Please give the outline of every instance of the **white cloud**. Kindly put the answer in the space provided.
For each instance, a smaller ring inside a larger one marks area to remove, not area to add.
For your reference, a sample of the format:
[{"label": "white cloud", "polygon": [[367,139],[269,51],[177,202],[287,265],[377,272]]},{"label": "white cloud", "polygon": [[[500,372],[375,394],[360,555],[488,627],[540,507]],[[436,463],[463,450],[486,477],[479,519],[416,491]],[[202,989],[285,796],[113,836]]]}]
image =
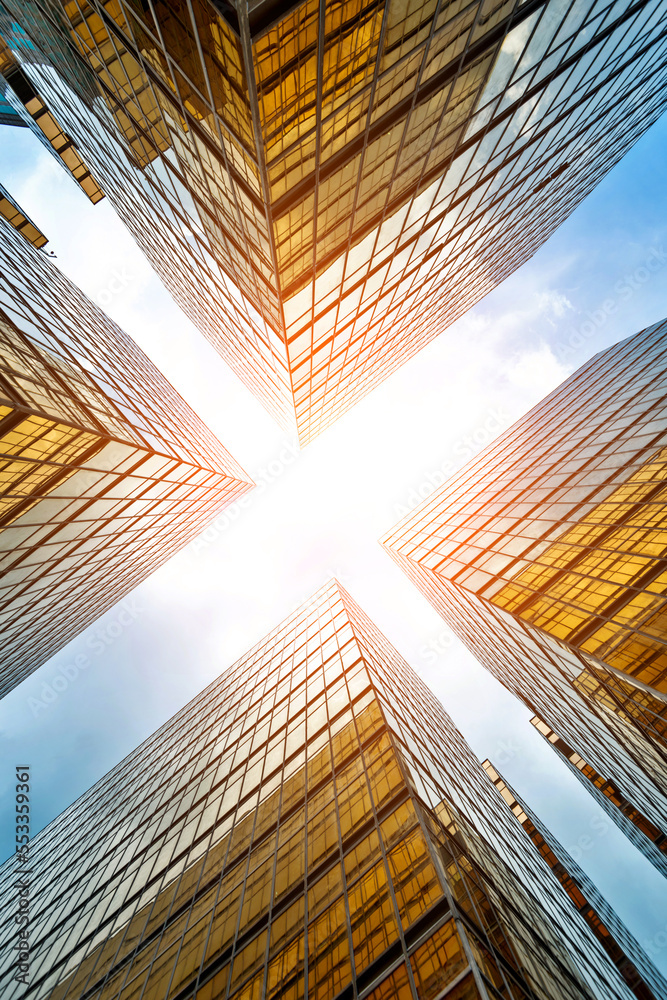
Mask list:
[{"label": "white cloud", "polygon": [[[243,510],[203,551],[179,554],[135,591],[148,610],[128,634],[125,643],[110,648],[99,668],[86,674],[87,711],[82,713],[78,698],[62,699],[39,756],[49,763],[56,788],[62,772],[81,774],[81,761],[70,750],[67,734],[76,728],[106,763],[112,751],[119,760],[138,740],[163,722],[170,703],[194,694],[255,642],[334,571],[417,671],[424,667],[423,647],[444,630],[442,621],[376,543],[377,538],[396,521],[395,504],[406,503],[410,491],[451,459],[457,441],[484,426],[492,407],[518,417],[570,374],[545,340],[547,332],[573,309],[569,296],[578,251],[558,249],[550,255],[547,247],[535,258],[329,429]],[[135,278],[106,308],[141,345],[252,476],[290,444],[169,299],[108,205],[91,206],[47,155],[38,154],[34,170],[14,184],[13,192],[51,239],[61,267],[95,299],[115,267],[126,265]],[[459,648],[437,662],[428,679],[480,755],[492,752],[509,718],[516,715],[516,702]],[[13,721],[7,732],[18,749],[36,746],[34,721],[25,707],[29,696],[70,654],[66,649],[3,701],[0,717]],[[526,792],[539,791],[558,767],[547,747],[542,773],[525,779]],[[577,309],[596,308],[598,292],[582,282]],[[114,727],[99,724],[108,706],[107,688],[116,684]],[[174,661],[174,650],[184,650],[184,664],[175,663],[171,675],[163,666]],[[601,345],[593,338],[586,346],[592,355]],[[639,891],[649,892],[647,879],[638,879]]]},{"label": "white cloud", "polygon": [[538,347],[525,350],[515,356],[503,367],[503,372],[511,386],[532,397],[536,403],[547,395],[568,377],[570,370],[557,359],[549,345],[542,341]]}]

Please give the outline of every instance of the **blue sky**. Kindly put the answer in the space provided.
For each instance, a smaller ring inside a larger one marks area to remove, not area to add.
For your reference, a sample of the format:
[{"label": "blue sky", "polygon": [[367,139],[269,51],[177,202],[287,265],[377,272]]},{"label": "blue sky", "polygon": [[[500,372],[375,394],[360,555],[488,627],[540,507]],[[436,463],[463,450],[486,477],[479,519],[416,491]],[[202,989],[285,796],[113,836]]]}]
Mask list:
[{"label": "blue sky", "polygon": [[[177,309],[105,201],[93,207],[27,130],[0,127],[0,180],[48,236],[59,266],[132,335],[238,460],[262,484],[243,509],[236,508],[131,594],[128,617],[116,607],[0,702],[0,738],[2,744],[0,857],[13,851],[13,765],[27,761],[32,765],[34,830],[41,828],[333,574],[337,577],[433,689],[480,757],[501,758],[506,776],[568,848],[593,841],[577,858],[666,972],[667,949],[650,944],[667,926],[665,882],[614,827],[591,837],[599,809],[528,725],[529,712],[502,689],[448,633],[442,621],[380,548],[377,539],[452,466],[458,467],[499,430],[521,415],[591,355],[667,315],[667,119],[652,128],[531,261],[297,456],[294,446]],[[91,663],[46,709],[34,714],[34,700],[82,653]],[[662,264],[645,278],[648,259]]]}]

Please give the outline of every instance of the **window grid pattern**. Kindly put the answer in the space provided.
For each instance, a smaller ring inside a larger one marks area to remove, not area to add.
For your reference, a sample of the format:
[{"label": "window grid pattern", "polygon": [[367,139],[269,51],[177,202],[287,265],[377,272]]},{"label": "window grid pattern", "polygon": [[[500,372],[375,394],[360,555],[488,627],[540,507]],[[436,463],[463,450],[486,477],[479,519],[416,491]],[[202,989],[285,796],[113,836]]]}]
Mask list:
[{"label": "window grid pattern", "polygon": [[667,876],[667,836],[633,804],[619,788],[617,783],[605,777],[589,764],[538,716],[531,718],[531,723],[556,751],[568,768],[582,783],[619,827],[661,873]]},{"label": "window grid pattern", "polygon": [[657,1000],[667,993],[667,982],[597,888],[562,845],[507,782],[490,761],[486,760],[482,764],[490,778],[551,869],[563,886],[566,892],[620,972],[638,1000]]},{"label": "window grid pattern", "polygon": [[587,658],[589,664],[573,682],[575,687],[583,692],[586,698],[596,700],[603,706],[605,711],[616,713],[627,720],[636,719],[641,730],[651,737],[654,746],[665,748],[667,744],[667,696],[652,689],[620,672],[599,663],[591,658]]},{"label": "window grid pattern", "polygon": [[[125,25],[117,4],[102,5],[103,17],[84,4],[78,14],[70,3],[71,22],[57,0],[0,7],[0,33],[46,107],[54,114],[64,131],[75,139],[80,154],[179,305],[283,427],[293,429],[294,422],[283,336],[265,319],[254,288],[257,275],[248,274],[245,262],[251,251],[244,245],[239,212],[259,228],[264,210],[248,182],[242,192],[238,172],[233,175],[234,189],[229,197],[219,195],[229,189],[227,161],[215,135],[188,112],[152,64],[150,51],[143,66],[150,79],[136,96],[129,82],[141,53],[119,49],[115,29],[121,30],[109,10]],[[136,118],[127,118],[145,152],[155,147],[150,130],[153,126],[139,111],[149,92],[160,111],[160,127],[170,142],[163,155],[149,156],[145,163],[117,118],[132,112]],[[135,6],[122,9],[141,35],[138,43],[146,47],[145,28]],[[93,59],[81,55],[80,45],[92,46],[97,35],[103,49]],[[239,227],[236,239],[230,229],[229,218]],[[109,79],[96,73],[106,63]],[[266,284],[262,294],[276,295]],[[179,5],[163,5],[165,11]]]},{"label": "window grid pattern", "polygon": [[205,527],[225,506],[252,487],[248,477],[136,345],[16,230],[0,219],[0,567],[1,695],[10,689],[109,608]]},{"label": "window grid pattern", "polygon": [[[489,670],[550,725],[600,773],[612,777],[627,798],[663,832],[667,831],[667,768],[664,757],[666,704],[663,660],[667,643],[664,627],[664,573],[667,538],[664,528],[664,450],[667,443],[667,322],[663,321],[597,355],[403,520],[384,541],[386,548]],[[486,648],[477,636],[483,621]]]},{"label": "window grid pattern", "polygon": [[42,248],[48,242],[47,238],[38,228],[23,212],[6,189],[0,184],[0,215],[18,232],[33,245],[38,248]]},{"label": "window grid pattern", "polygon": [[70,137],[66,136],[51,113],[43,105],[26,76],[16,62],[7,46],[0,36],[0,112],[4,117],[3,123],[23,127],[27,126],[43,145],[70,174],[94,204],[105,196],[82,160]]},{"label": "window grid pattern", "polygon": [[667,43],[660,0],[325,0],[304,0],[283,12],[259,4],[216,5],[208,0],[152,0],[142,5],[124,0],[5,0],[5,7],[27,34],[30,43],[3,18],[4,38],[49,109],[72,137],[104,190],[177,300],[242,379],[286,427],[296,425],[301,443],[307,443],[532,255],[664,109]]},{"label": "window grid pattern", "polygon": [[[581,1000],[599,997],[630,1000],[632,996],[489,781],[482,768],[433,696],[337,583],[318,592],[46,828],[32,842],[34,916],[31,924],[32,980],[26,998],[119,998],[325,997],[472,1000]],[[8,908],[0,917],[2,995],[15,997],[10,942],[15,930]],[[11,858],[0,871],[0,885],[16,876]]]}]

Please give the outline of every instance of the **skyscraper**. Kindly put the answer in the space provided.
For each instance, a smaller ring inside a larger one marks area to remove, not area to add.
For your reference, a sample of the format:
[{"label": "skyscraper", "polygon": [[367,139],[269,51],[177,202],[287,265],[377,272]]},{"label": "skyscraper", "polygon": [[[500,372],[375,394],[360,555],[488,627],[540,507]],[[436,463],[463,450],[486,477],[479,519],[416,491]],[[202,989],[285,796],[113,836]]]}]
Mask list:
[{"label": "skyscraper", "polygon": [[633,1000],[630,991],[501,798],[440,704],[346,593],[332,582],[297,610],[39,834],[30,844],[30,986],[14,982],[12,886],[19,863],[11,858],[2,869],[0,981],[5,999],[149,998],[373,998],[561,1000]]},{"label": "skyscraper", "polygon": [[601,807],[645,856],[663,875],[667,876],[667,837],[658,826],[644,815],[622,792],[614,780],[601,774],[574,750],[538,716],[534,716],[530,721],[539,733],[549,742],[573,775],[577,777],[596,800]]},{"label": "skyscraper", "polygon": [[505,780],[490,761],[486,760],[482,765],[515,816],[562,885],[572,902],[621,973],[635,996],[641,1000],[667,996],[667,982],[594,884],[560,843]]},{"label": "skyscraper", "polygon": [[7,692],[195,536],[234,498],[252,488],[248,477],[136,345],[37,249],[47,241],[7,194],[0,190],[0,461],[2,490],[0,497],[0,696]]},{"label": "skyscraper", "polygon": [[72,138],[65,133],[51,111],[47,109],[26,75],[13,57],[8,47],[0,36],[0,123],[20,127],[28,127],[42,144],[71,175],[94,204],[103,198],[104,194],[84,163]]},{"label": "skyscraper", "polygon": [[39,249],[45,246],[48,242],[47,238],[24,212],[12,196],[4,187],[0,184],[0,216],[7,220],[13,229],[20,233],[26,240]]},{"label": "skyscraper", "polygon": [[667,633],[665,613],[667,486],[667,321],[662,321],[595,356],[404,519],[384,541],[385,547],[484,665],[534,712],[539,729],[560,751],[616,819],[663,872],[667,815]]},{"label": "skyscraper", "polygon": [[272,414],[307,443],[529,257],[665,108],[667,53],[662,0],[473,0],[338,0],[243,4],[230,0],[1,0],[0,30],[9,54],[58,125],[72,139],[82,162],[132,231],[178,302]]}]

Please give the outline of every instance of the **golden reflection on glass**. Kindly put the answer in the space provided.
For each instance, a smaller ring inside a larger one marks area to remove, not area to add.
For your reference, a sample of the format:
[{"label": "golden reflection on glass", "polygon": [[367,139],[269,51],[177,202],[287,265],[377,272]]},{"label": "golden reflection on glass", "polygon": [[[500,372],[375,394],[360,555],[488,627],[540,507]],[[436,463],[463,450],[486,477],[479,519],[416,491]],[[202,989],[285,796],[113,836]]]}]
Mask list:
[{"label": "golden reflection on glass", "polygon": [[577,770],[615,806],[644,834],[651,840],[657,843],[661,851],[667,852],[667,837],[627,799],[612,780],[605,777],[583,759],[580,754],[570,747],[552,730],[550,726],[538,717],[534,717],[531,722]]},{"label": "golden reflection on glass", "polygon": [[6,219],[16,230],[32,244],[39,249],[49,243],[47,238],[24,214],[10,199],[3,194],[0,189],[0,215]]},{"label": "golden reflection on glass", "polygon": [[411,957],[412,968],[419,995],[424,1000],[430,1000],[442,991],[468,964],[453,919],[445,924],[423,945]]},{"label": "golden reflection on glass", "polygon": [[[667,692],[667,655],[664,602],[667,571],[661,571],[663,556],[667,548],[667,483],[667,449],[662,450],[564,533],[519,574],[490,598],[496,605],[592,655],[657,690]],[[588,634],[580,639],[577,635],[586,626]]]},{"label": "golden reflection on glass", "polygon": [[[134,834],[144,846],[129,853],[124,842],[109,867],[105,889],[118,891],[117,903],[96,931],[102,939],[79,960],[61,964],[61,980],[50,993],[51,1000],[73,1000],[84,992],[100,1000],[174,1000],[179,996],[218,1000],[217,989],[236,1000],[332,998],[348,988],[380,1000],[425,1000],[451,988],[446,997],[469,1000],[476,996],[464,942],[466,936],[483,974],[504,991],[497,955],[510,965],[518,983],[534,976],[524,951],[517,949],[526,967],[518,962],[501,892],[507,892],[539,931],[531,932],[530,945],[552,986],[547,1000],[576,1000],[576,993],[560,991],[562,979],[553,958],[562,945],[543,934],[537,906],[500,857],[435,785],[415,793],[417,778],[436,779],[440,757],[416,719],[387,728],[384,675],[362,656],[340,588],[334,583],[321,592],[318,606],[306,605],[194,701],[145,753],[148,761],[156,751],[171,763],[150,773],[155,804]],[[383,670],[396,669],[394,709],[417,699],[424,710],[428,700],[420,682],[377,635],[366,641],[376,643]],[[77,918],[82,935],[92,930],[88,908],[98,905],[94,880],[84,883],[90,898]],[[355,630],[364,634],[372,625],[355,609]],[[464,745],[450,733],[446,754],[456,756]],[[413,754],[403,742],[414,725]],[[132,768],[143,778],[144,759]],[[271,747],[285,748],[275,759]],[[315,715],[312,730],[303,725]]]}]

